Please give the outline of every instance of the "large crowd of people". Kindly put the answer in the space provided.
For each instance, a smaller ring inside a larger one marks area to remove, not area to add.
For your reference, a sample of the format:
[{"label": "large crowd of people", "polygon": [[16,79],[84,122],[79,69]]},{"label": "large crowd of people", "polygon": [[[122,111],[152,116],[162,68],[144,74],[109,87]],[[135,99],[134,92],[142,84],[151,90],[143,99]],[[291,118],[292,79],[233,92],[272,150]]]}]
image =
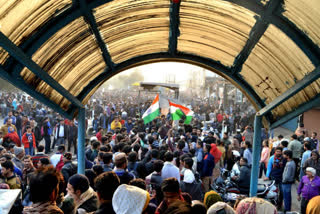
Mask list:
[{"label": "large crowd of people", "polygon": [[219,193],[212,190],[212,184],[220,175],[220,168],[230,170],[231,178],[244,196],[249,194],[252,159],[253,130],[252,125],[254,110],[245,103],[238,104],[230,101],[227,107],[220,104],[220,100],[188,100],[194,112],[194,116],[191,124],[184,124],[184,120],[172,121],[170,115],[161,115],[148,124],[144,124],[141,116],[153,100],[152,94],[138,99],[137,92],[119,90],[111,92],[100,92],[95,94],[86,107],[86,128],[85,175],[77,174],[77,121],[65,119],[41,104],[29,96],[19,93],[1,93],[0,100],[1,115],[4,123],[0,129],[0,162],[1,166],[0,189],[22,189],[22,198],[16,200],[10,213],[115,213],[119,214],[144,213],[169,214],[188,213],[235,213],[239,214],[250,213],[276,213],[280,210],[286,212],[291,211],[292,185],[299,181],[297,192],[301,207],[301,213],[315,214],[320,212],[320,173],[319,142],[315,131],[309,137],[302,125],[289,140],[280,135],[275,140],[264,127],[262,131],[262,148],[260,162],[260,177],[266,180],[274,180],[279,190],[279,196],[276,206],[261,198],[247,198],[240,200],[233,206],[223,201]]}]

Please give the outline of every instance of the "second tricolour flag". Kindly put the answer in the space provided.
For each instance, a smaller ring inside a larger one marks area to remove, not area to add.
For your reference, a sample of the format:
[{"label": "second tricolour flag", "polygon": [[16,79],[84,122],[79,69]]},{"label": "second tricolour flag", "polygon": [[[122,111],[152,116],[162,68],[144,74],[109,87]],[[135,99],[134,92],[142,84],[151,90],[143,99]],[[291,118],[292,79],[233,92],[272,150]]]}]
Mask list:
[{"label": "second tricolour flag", "polygon": [[183,118],[183,115],[187,116],[186,117],[184,123],[186,124],[190,124],[193,116],[194,112],[188,108],[179,104],[175,103],[169,101],[171,115],[173,120],[179,120]]}]

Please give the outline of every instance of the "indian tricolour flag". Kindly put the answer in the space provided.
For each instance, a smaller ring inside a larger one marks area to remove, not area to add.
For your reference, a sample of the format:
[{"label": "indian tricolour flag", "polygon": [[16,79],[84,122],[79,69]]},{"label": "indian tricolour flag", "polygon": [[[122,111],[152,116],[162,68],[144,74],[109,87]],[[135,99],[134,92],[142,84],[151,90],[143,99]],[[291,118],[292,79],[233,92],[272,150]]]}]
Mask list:
[{"label": "indian tricolour flag", "polygon": [[183,115],[187,116],[186,117],[184,123],[186,124],[190,124],[193,116],[194,112],[188,108],[179,104],[174,103],[169,101],[171,115],[173,120],[178,120],[182,119]]},{"label": "indian tricolour flag", "polygon": [[158,116],[159,116],[160,112],[159,98],[159,94],[157,94],[156,98],[154,100],[151,105],[145,112],[142,117],[143,121],[144,119],[144,124],[150,123],[153,120]]}]

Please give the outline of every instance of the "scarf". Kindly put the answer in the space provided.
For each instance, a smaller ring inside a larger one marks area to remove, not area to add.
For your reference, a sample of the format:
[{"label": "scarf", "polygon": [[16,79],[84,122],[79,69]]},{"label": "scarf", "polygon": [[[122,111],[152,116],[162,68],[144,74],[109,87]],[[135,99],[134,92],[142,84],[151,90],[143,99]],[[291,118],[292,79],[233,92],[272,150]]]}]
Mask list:
[{"label": "scarf", "polygon": [[85,192],[80,195],[80,199],[76,201],[76,205],[75,207],[76,211],[83,203],[91,198],[91,197],[96,196],[96,194],[94,190],[90,187],[89,188],[86,192]]},{"label": "scarf", "polygon": [[252,198],[246,198],[242,200],[241,200],[236,209],[236,213],[239,214],[277,214],[277,211],[275,207],[270,202],[263,200],[265,199],[259,198],[254,197]]},{"label": "scarf", "polygon": [[45,213],[54,214],[63,214],[63,212],[56,204],[56,202],[49,201],[47,202],[41,202],[32,204],[30,207],[25,207],[23,211],[23,214],[41,214]]},{"label": "scarf", "polygon": [[222,155],[222,152],[218,149],[216,144],[211,144],[210,154],[214,157],[214,159],[215,163],[219,162],[220,159]]},{"label": "scarf", "polygon": [[283,168],[283,159],[281,155],[278,157],[274,154],[274,160],[272,168]]}]

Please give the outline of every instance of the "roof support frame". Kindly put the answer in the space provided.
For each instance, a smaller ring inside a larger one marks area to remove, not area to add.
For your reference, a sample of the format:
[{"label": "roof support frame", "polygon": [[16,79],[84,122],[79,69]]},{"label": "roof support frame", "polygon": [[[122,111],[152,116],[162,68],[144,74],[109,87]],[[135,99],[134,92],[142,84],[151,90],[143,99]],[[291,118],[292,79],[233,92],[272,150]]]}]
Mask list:
[{"label": "roof support frame", "polygon": [[[19,46],[28,56],[32,56],[52,35],[72,21],[82,16],[82,12],[79,5],[75,3],[80,0],[74,0],[74,4],[72,6],[50,20],[42,26]],[[264,17],[269,24],[273,24],[282,31],[298,45],[301,50],[305,53],[316,67],[319,66],[320,58],[320,48],[308,37],[306,33],[301,30],[293,23],[282,15],[282,8],[278,8],[277,13],[269,17]],[[248,1],[224,0],[248,9],[262,17],[265,12],[265,7],[258,1]],[[5,65],[6,70],[10,71],[14,71],[14,74],[19,74],[23,68],[23,66],[16,62],[14,57],[10,56]],[[88,9],[91,10],[113,0],[91,0],[87,2]],[[241,80],[241,76],[235,74],[232,78]],[[242,80],[246,85],[247,83],[243,79]],[[182,53],[179,55],[186,55]],[[109,71],[107,68],[105,72]],[[230,69],[227,70],[232,73]],[[259,97],[261,102],[264,103]],[[212,61],[211,59],[207,59]]]},{"label": "roof support frame", "polygon": [[313,108],[320,105],[320,94],[318,94],[312,99],[306,103],[301,104],[301,105],[294,110],[283,116],[272,123],[271,124],[270,128],[273,129],[278,127],[290,120]]},{"label": "roof support frame", "polygon": [[12,56],[18,61],[29,69],[36,75],[59,93],[64,96],[72,103],[79,107],[83,107],[83,104],[67,90],[62,86],[55,80],[37,64],[29,57],[8,38],[1,32],[0,33],[0,46],[2,47]]},{"label": "roof support frame", "polygon": [[[33,34],[19,46],[28,56],[32,56],[53,34],[77,18],[81,17],[82,13],[77,2],[78,0],[74,0],[73,6],[53,18],[43,25],[37,32]],[[289,20],[286,19],[282,14],[283,8],[279,7],[276,13],[269,17],[265,17],[266,21],[274,25],[282,31],[297,44],[302,51],[307,55],[313,64],[317,67],[320,63],[320,48],[301,30],[294,24]],[[265,12],[265,9],[263,5],[257,1],[247,1],[229,0],[225,0],[226,1],[238,5],[247,9],[253,12],[262,17]],[[5,66],[8,71],[12,71],[12,70],[16,73],[20,73],[23,68],[20,64],[16,63],[14,57],[9,57],[5,64]],[[87,3],[87,8],[91,10],[104,4],[114,0],[92,0]]]},{"label": "roof support frame", "polygon": [[294,95],[302,90],[320,77],[320,66],[313,71],[307,75],[302,79],[299,81],[292,87],[279,96],[266,106],[263,108],[258,112],[257,111],[257,115],[262,116],[269,112],[290,98]]},{"label": "roof support frame", "polygon": [[175,1],[171,1],[170,12],[170,21],[169,40],[169,53],[173,55],[175,55],[177,52],[177,48],[178,38],[180,35],[179,27],[180,23],[180,9],[181,1],[179,0]]},{"label": "roof support frame", "polygon": [[102,38],[102,37],[98,28],[98,25],[94,16],[92,12],[92,9],[89,8],[87,2],[86,4],[86,0],[77,0],[80,6],[80,8],[85,19],[89,25],[91,30],[102,53],[102,56],[107,66],[113,69],[114,65],[111,56],[105,43]]},{"label": "roof support frame", "polygon": [[26,92],[38,100],[67,118],[70,119],[74,118],[73,117],[73,115],[66,112],[67,111],[62,110],[60,106],[57,104],[48,99],[47,97],[42,94],[38,92],[24,81],[22,78],[23,77],[18,77],[14,76],[6,71],[3,67],[4,66],[0,66],[0,77],[6,80],[12,84],[16,87]]},{"label": "roof support frame", "polygon": [[245,62],[249,56],[251,52],[264,34],[270,24],[267,18],[268,17],[272,17],[273,13],[279,8],[283,6],[282,5],[283,1],[279,0],[270,0],[267,4],[263,13],[261,13],[261,17],[257,17],[257,20],[255,24],[252,28],[247,41],[245,45],[241,51],[236,57],[234,61],[233,65],[231,69],[232,70],[232,74],[239,73],[242,69],[242,67]]}]

